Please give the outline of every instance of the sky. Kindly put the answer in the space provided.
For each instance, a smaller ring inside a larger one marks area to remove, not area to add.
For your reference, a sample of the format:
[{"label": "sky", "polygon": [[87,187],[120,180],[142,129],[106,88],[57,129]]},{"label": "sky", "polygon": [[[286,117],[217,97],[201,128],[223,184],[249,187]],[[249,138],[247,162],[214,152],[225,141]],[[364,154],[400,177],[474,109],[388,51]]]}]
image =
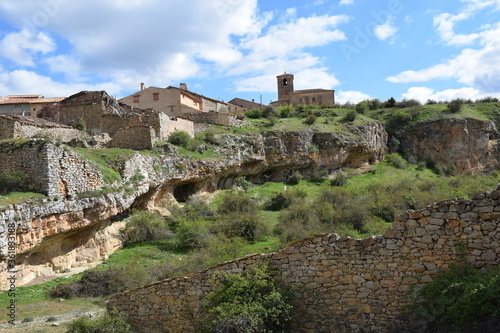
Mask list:
[{"label": "sky", "polygon": [[139,91],[141,81],[147,86],[166,87],[187,83],[190,90],[211,98],[228,101],[236,97],[268,103],[277,99],[276,76],[286,72],[294,75],[294,89],[334,89],[337,103],[358,102],[365,99],[416,99],[424,103],[429,99],[443,101],[459,98],[476,99],[489,96],[500,97],[500,0],[192,0],[1,0],[0,5],[0,96],[26,94],[41,94],[47,97],[66,97],[84,90],[104,90],[119,99]]}]

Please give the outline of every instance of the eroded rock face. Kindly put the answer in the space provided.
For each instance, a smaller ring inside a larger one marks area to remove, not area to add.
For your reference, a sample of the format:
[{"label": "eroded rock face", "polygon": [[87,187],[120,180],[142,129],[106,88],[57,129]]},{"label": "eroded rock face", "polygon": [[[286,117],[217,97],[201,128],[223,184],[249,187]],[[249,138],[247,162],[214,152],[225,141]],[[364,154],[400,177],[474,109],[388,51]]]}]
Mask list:
[{"label": "eroded rock face", "polygon": [[431,122],[419,124],[409,129],[398,131],[394,135],[400,142],[398,151],[408,156],[413,156],[422,161],[431,161],[438,165],[447,166],[452,164],[455,168],[455,173],[474,172],[490,169],[498,165],[499,148],[498,143],[498,130],[493,122],[474,119],[445,119]]},{"label": "eroded rock face", "polygon": [[[221,135],[221,143],[217,148],[220,158],[192,161],[183,159],[176,153],[154,156],[136,154],[125,161],[115,163],[111,166],[121,174],[123,180],[121,185],[128,190],[92,198],[63,201],[49,201],[39,204],[25,204],[6,207],[0,214],[0,256],[3,260],[0,264],[0,287],[6,288],[8,224],[15,225],[17,282],[21,285],[38,276],[50,275],[77,267],[94,265],[119,248],[121,241],[117,225],[111,222],[112,218],[132,208],[155,209],[161,211],[161,203],[172,196],[181,202],[198,191],[213,191],[232,187],[236,178],[243,176],[256,183],[271,181],[285,181],[295,171],[301,171],[307,178],[313,169],[334,170],[343,167],[356,168],[370,166],[384,159],[387,148],[387,135],[382,124],[372,123],[354,130],[352,135],[339,136],[327,133],[315,133],[309,130],[292,132],[274,131],[239,136],[233,135]],[[141,180],[132,181],[134,177]]]}]

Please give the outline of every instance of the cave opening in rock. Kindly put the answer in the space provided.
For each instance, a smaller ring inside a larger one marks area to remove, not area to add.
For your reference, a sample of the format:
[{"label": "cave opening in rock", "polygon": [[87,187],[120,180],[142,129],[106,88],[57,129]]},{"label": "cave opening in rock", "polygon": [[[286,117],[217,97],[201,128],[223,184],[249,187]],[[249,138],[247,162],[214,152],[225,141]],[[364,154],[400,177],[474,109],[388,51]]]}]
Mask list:
[{"label": "cave opening in rock", "polygon": [[198,192],[199,188],[197,187],[197,183],[187,183],[185,184],[181,184],[174,188],[173,193],[174,198],[179,202],[186,202],[189,198],[191,196]]}]

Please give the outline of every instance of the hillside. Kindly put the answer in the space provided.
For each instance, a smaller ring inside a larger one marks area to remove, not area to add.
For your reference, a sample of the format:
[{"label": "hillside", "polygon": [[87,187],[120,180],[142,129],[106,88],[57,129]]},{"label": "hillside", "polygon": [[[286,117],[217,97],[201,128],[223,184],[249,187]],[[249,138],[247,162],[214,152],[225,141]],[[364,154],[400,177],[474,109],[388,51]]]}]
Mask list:
[{"label": "hillside", "polygon": [[[443,104],[374,109],[357,107],[284,109],[249,120],[249,125],[237,129],[211,125],[200,129],[194,139],[158,144],[153,150],[137,151],[122,149],[88,149],[60,145],[49,140],[5,142],[0,143],[2,158],[15,155],[29,158],[44,151],[93,166],[92,184],[102,184],[78,193],[78,174],[58,171],[55,185],[64,184],[68,197],[64,198],[41,194],[28,181],[15,191],[28,189],[33,192],[11,192],[0,197],[2,219],[17,223],[19,238],[18,266],[21,270],[21,280],[26,282],[36,275],[53,275],[95,265],[105,259],[93,272],[108,272],[100,279],[118,279],[123,268],[133,273],[128,281],[117,280],[123,287],[106,291],[113,293],[169,277],[187,274],[227,260],[232,260],[250,253],[275,251],[287,244],[313,234],[338,233],[358,238],[384,233],[396,216],[446,198],[468,199],[479,191],[494,189],[500,178],[496,172],[498,156],[496,121],[500,102],[465,104],[459,112],[452,112]],[[223,206],[236,207],[235,197],[251,209],[236,216]],[[157,228],[146,232],[151,238],[133,238],[143,226],[155,220]],[[41,293],[27,293],[36,296],[37,302],[51,302],[44,294],[48,289],[40,286]],[[119,232],[120,221],[129,216],[131,221],[125,234]],[[166,220],[153,213],[142,215],[136,209],[171,215]],[[3,175],[4,185],[11,176],[19,184],[16,174]],[[57,167],[49,162],[47,167],[50,173]],[[126,248],[116,251],[127,238]],[[101,303],[106,293],[97,295]],[[230,192],[236,186],[241,192]],[[8,301],[3,293],[1,302]]]}]

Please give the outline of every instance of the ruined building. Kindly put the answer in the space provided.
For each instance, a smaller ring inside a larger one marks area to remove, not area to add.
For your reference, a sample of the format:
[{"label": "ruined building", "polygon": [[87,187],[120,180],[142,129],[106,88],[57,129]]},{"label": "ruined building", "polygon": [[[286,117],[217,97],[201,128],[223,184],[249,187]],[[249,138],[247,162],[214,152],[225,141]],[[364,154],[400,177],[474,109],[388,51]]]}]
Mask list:
[{"label": "ruined building", "polygon": [[271,103],[272,106],[289,105],[293,105],[295,106],[300,104],[307,105],[311,104],[320,105],[335,105],[335,95],[334,97],[335,90],[316,89],[298,90],[294,90],[294,75],[285,73],[284,74],[277,76],[278,99],[279,100]]}]

